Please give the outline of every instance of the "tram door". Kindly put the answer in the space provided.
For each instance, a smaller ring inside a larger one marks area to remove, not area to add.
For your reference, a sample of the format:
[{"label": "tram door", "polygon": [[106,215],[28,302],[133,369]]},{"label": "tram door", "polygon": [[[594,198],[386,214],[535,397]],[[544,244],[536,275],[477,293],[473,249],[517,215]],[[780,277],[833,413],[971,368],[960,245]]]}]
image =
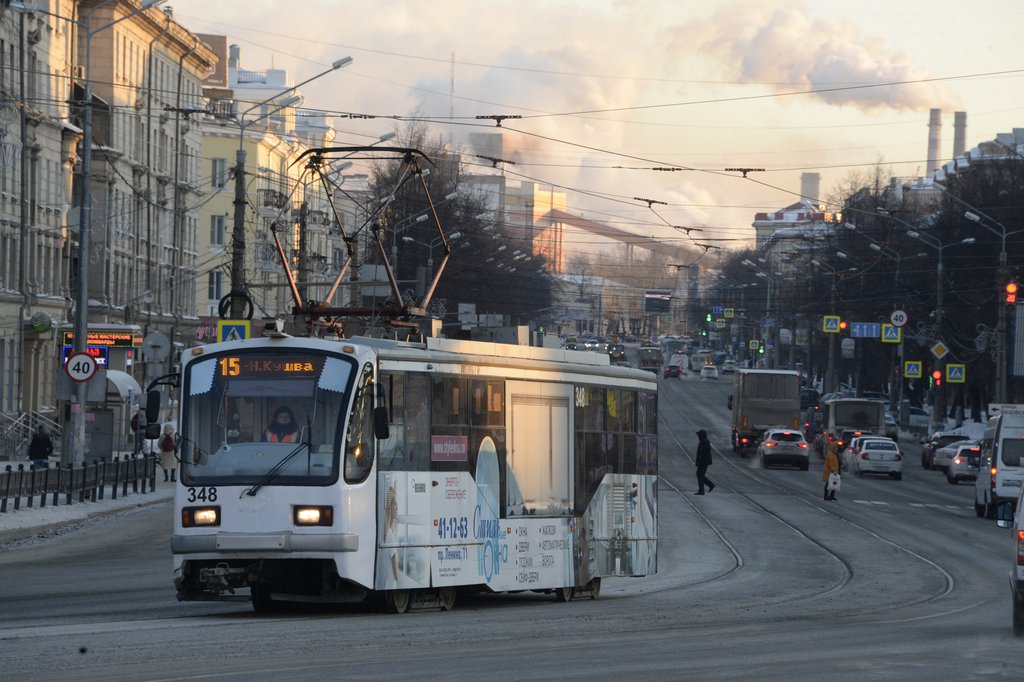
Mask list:
[{"label": "tram door", "polygon": [[571,387],[539,384],[512,384],[509,388],[511,439],[508,455],[509,475],[514,476],[528,514],[557,515],[568,513],[572,507],[572,468],[570,458],[570,409]]}]

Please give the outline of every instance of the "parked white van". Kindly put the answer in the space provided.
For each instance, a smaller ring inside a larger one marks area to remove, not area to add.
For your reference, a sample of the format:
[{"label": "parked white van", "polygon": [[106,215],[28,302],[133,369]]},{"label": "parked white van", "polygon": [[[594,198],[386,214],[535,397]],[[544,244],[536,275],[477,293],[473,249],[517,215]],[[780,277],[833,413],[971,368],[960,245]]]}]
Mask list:
[{"label": "parked white van", "polygon": [[975,510],[978,516],[995,519],[997,505],[1001,502],[1009,502],[1015,506],[1024,482],[1024,405],[1001,404],[990,406],[989,411],[992,415],[980,443],[980,458],[975,490]]}]

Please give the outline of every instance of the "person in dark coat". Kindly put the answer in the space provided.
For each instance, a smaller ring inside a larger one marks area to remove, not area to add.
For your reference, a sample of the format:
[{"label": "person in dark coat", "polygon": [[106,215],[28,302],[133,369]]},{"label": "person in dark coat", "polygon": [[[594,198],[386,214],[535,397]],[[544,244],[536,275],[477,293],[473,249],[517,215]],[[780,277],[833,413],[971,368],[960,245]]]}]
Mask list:
[{"label": "person in dark coat", "polygon": [[706,431],[702,429],[696,432],[699,440],[695,459],[697,480],[699,488],[696,495],[705,495],[705,486],[707,486],[707,492],[711,492],[716,486],[706,475],[707,468],[712,464],[711,449],[710,443]]},{"label": "person in dark coat", "polygon": [[40,469],[47,468],[49,463],[48,459],[53,451],[53,443],[44,425],[40,425],[37,431],[33,436],[28,449],[28,456],[31,461],[31,467]]}]

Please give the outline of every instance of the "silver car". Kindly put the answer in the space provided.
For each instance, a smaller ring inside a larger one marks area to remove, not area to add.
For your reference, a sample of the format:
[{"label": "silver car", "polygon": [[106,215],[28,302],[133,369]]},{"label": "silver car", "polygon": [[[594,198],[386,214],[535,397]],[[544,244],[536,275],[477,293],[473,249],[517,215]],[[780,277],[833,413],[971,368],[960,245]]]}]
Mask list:
[{"label": "silver car", "polygon": [[932,468],[947,472],[952,460],[961,446],[968,445],[977,445],[978,441],[972,440],[955,441],[944,446],[936,448],[932,459]]},{"label": "silver car", "polygon": [[979,471],[980,445],[976,443],[959,443],[946,471],[946,478],[949,483],[955,485],[962,480],[972,481],[976,480]]}]

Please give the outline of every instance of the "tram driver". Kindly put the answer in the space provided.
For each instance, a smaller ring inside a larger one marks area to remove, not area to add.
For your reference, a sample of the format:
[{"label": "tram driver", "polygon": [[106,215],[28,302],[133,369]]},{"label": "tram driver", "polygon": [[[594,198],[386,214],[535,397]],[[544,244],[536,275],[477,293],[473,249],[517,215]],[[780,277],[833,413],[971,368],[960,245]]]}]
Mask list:
[{"label": "tram driver", "polygon": [[286,406],[281,406],[274,411],[270,424],[263,434],[262,441],[267,442],[290,443],[298,442],[301,430],[291,409]]}]

